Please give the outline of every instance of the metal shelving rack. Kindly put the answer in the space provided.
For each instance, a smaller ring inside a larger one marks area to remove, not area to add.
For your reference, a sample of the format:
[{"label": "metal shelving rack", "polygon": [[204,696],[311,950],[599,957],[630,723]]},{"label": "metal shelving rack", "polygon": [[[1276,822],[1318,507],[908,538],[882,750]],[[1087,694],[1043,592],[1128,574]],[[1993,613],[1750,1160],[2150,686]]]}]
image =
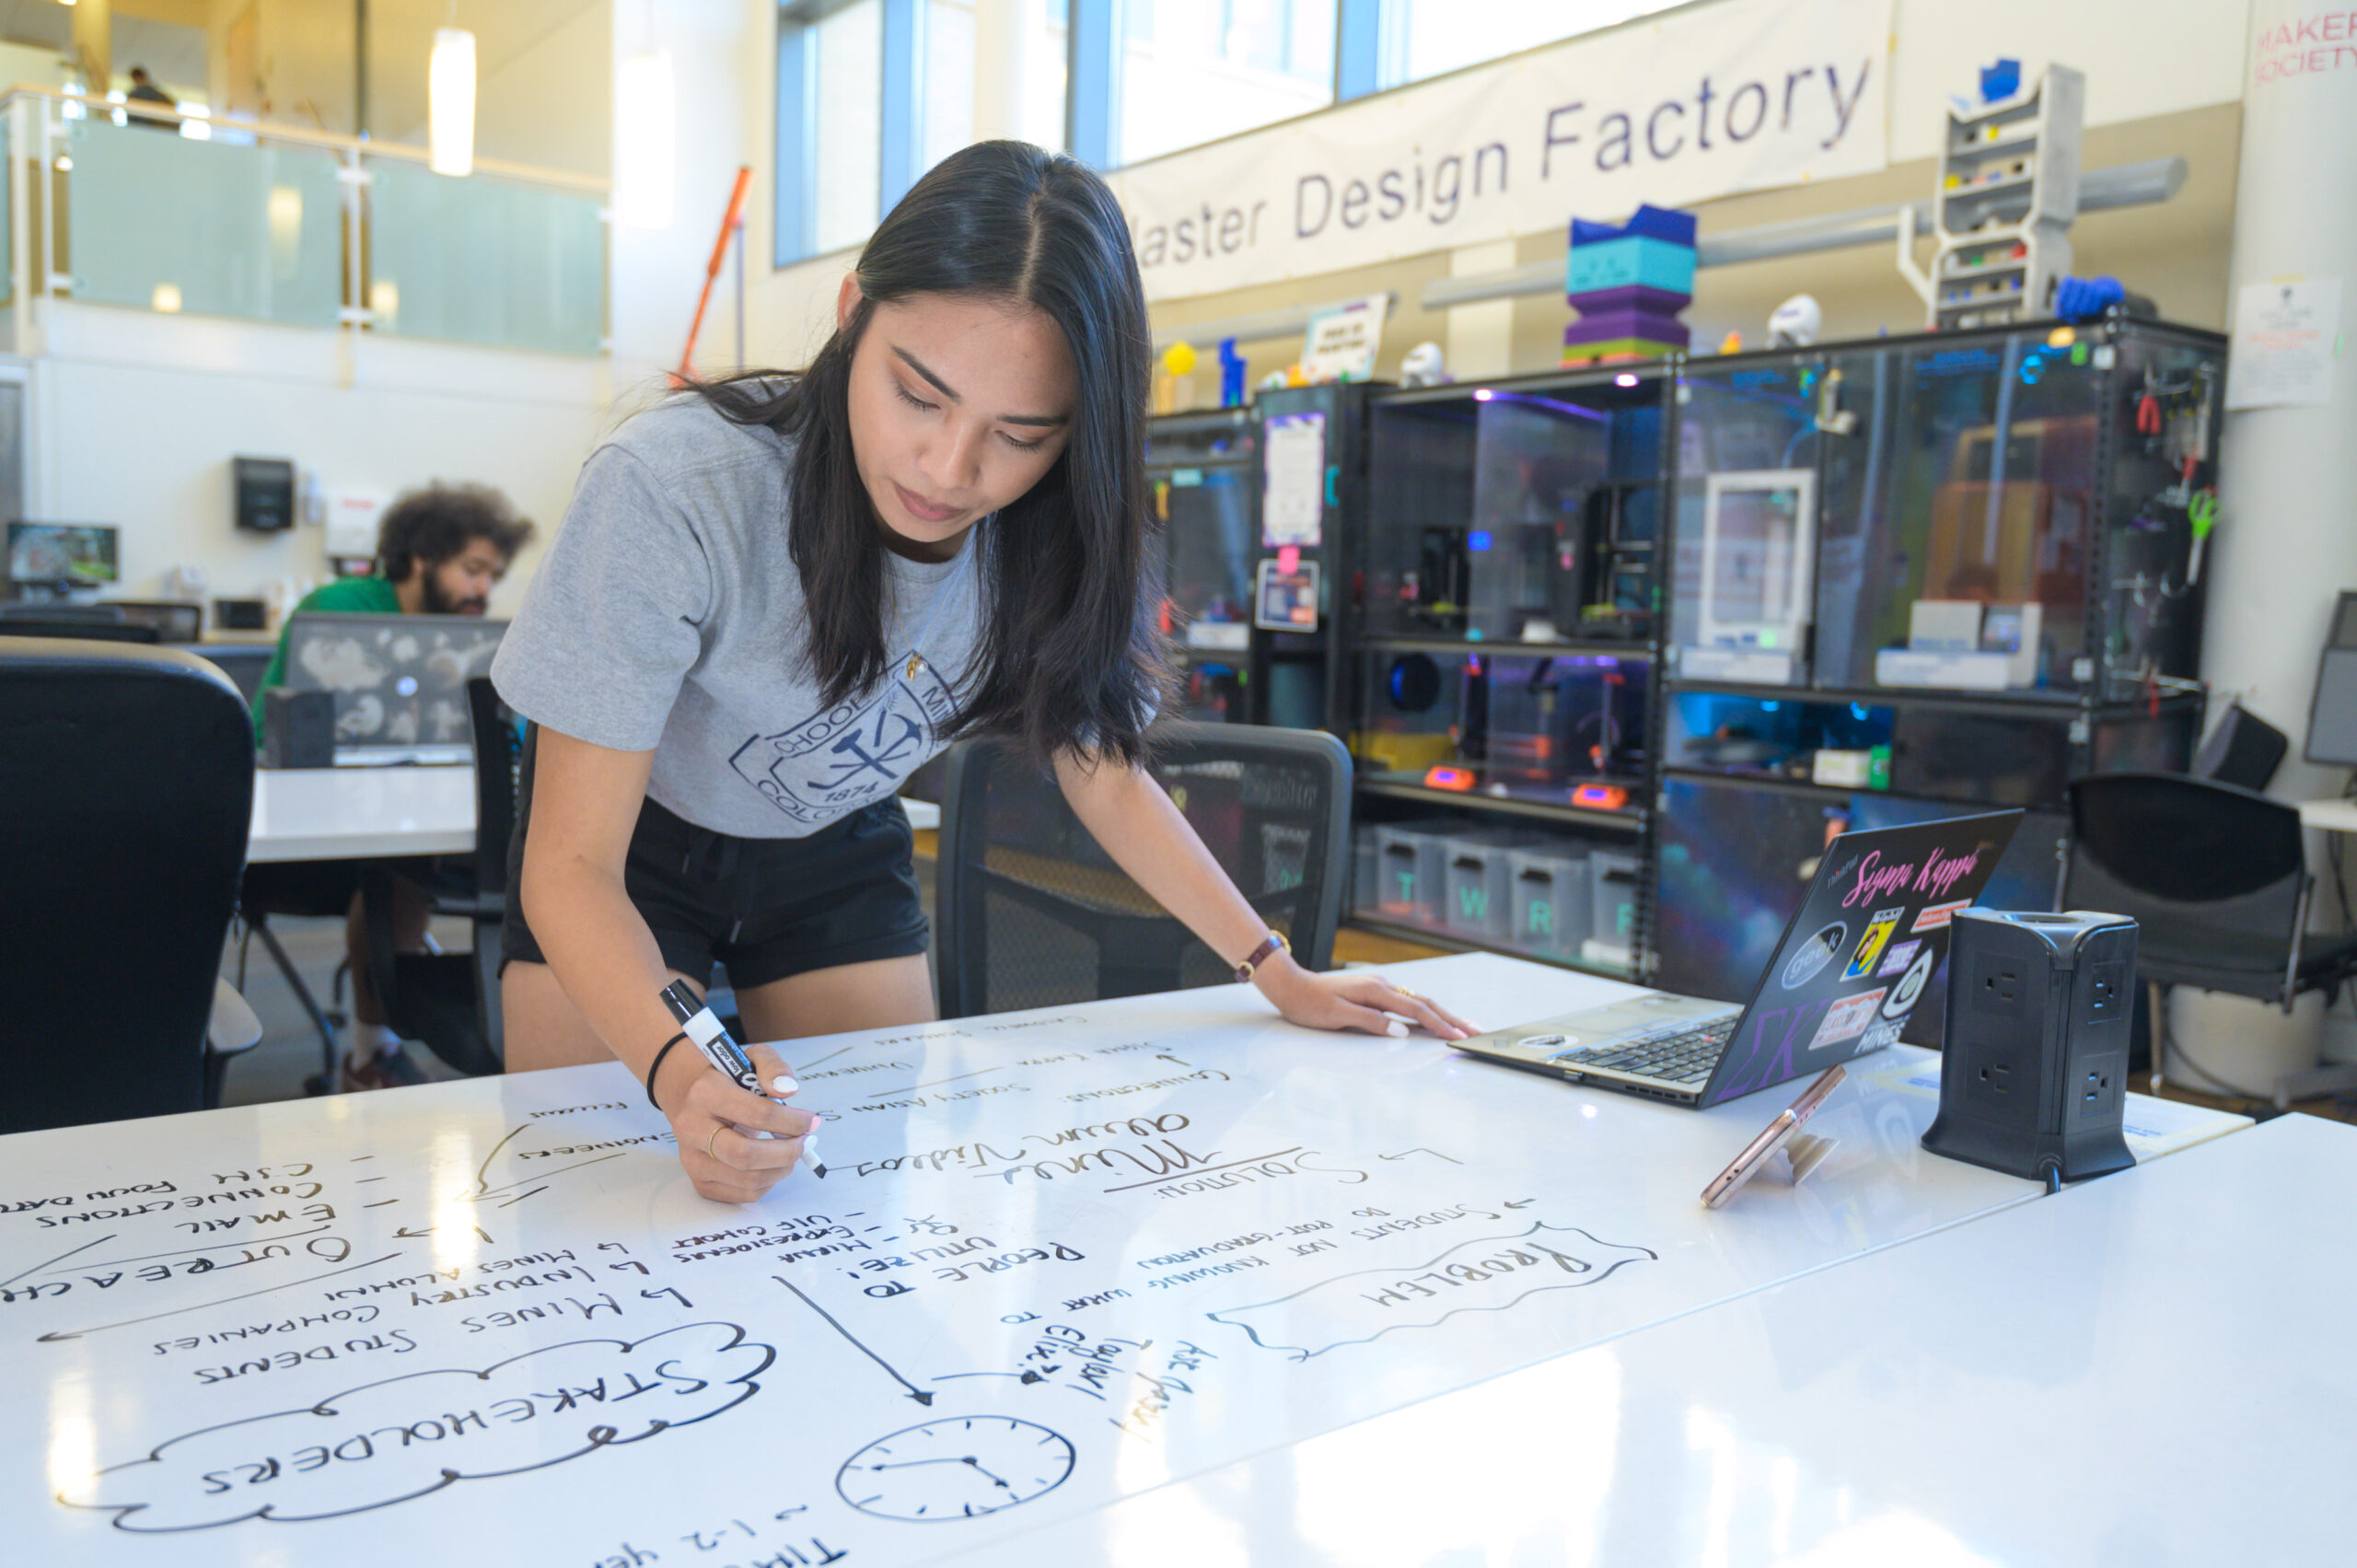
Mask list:
[{"label": "metal shelving rack", "polygon": [[[1651,762],[1643,775],[1596,774],[1574,781],[1622,786],[1630,804],[1615,809],[1573,805],[1569,784],[1559,790],[1501,784],[1467,791],[1434,789],[1412,779],[1361,774],[1355,787],[1361,799],[1407,802],[1522,826],[1561,827],[1637,859],[1636,909],[1641,912],[1652,837]],[[1354,667],[1383,654],[1419,653],[1445,657],[1481,655],[1508,657],[1603,656],[1643,663],[1648,682],[1646,727],[1650,736],[1659,703],[1661,575],[1669,560],[1665,534],[1657,533],[1652,554],[1650,631],[1636,638],[1561,636],[1535,641],[1369,631],[1364,593],[1352,596],[1346,633]],[[1530,375],[1390,392],[1378,401],[1385,409],[1466,401],[1480,393],[1502,397],[1536,396],[1584,388],[1629,387],[1633,377],[1655,388],[1663,416],[1662,459],[1650,480],[1666,514],[1675,445],[1674,366],[1668,360],[1544,371]],[[1629,971],[1561,953],[1486,942],[1468,934],[1353,909],[1345,917],[1354,925],[1454,950],[1495,950],[1608,978],[1628,978]],[[1356,530],[1356,573],[1365,580],[1372,528],[1363,517]],[[1640,912],[1632,917],[1630,947],[1632,959],[1644,949]]]},{"label": "metal shelving rack", "polygon": [[[2172,726],[2184,739],[2162,766],[2187,766],[2207,698],[2192,674],[2198,664],[2200,598],[2185,575],[2191,531],[2173,532],[2134,562],[2114,559],[2121,540],[2149,538],[2138,526],[2157,497],[2125,481],[2131,463],[2151,478],[2154,455],[2129,453],[2126,442],[2157,445],[2161,438],[2134,425],[2137,399],[2156,384],[2131,356],[2152,365],[2162,348],[2223,365],[2226,343],[2213,333],[2117,317],[2074,331],[2039,322],[1731,356],[1681,360],[1680,378],[1800,364],[1824,371],[1849,356],[1933,352],[2004,348],[2004,375],[2018,377],[2031,349],[2048,354],[2083,352],[2094,370],[2092,470],[2097,504],[2084,520],[2084,653],[2061,689],[1985,691],[1813,682],[1823,676],[1816,657],[1824,627],[1813,624],[1808,682],[1789,686],[1760,686],[1667,675],[1649,716],[1650,800],[1659,819],[1668,782],[1686,779],[1830,801],[1857,795],[1852,788],[1762,773],[1675,764],[1668,752],[1677,697],[1692,692],[1774,703],[1843,704],[1893,710],[1896,723],[1917,717],[1968,718],[2059,728],[2064,774],[2073,778],[2107,765],[2106,742],[2119,726],[2137,721]],[[1633,979],[1645,980],[1661,971],[1660,833],[1649,823],[1635,922],[1641,943]],[[2135,662],[2121,662],[2122,647],[2132,643],[2121,599],[2140,600],[2150,591],[2185,604],[2170,639]],[[2200,467],[2215,452],[2216,382],[2204,372],[2197,405],[2185,376],[2163,375],[2162,390],[2176,387],[2183,418],[2207,426],[2201,436],[2168,436],[2171,460],[2182,447],[2200,451]],[[2023,804],[2059,812],[2059,800],[1975,799],[1963,790],[1931,796],[1967,810]],[[1657,632],[1666,663],[1678,637],[1673,594],[1665,598]],[[1675,505],[1664,514],[1664,549],[1675,556],[1680,518]],[[1828,538],[1820,527],[1812,544],[1823,558]],[[1820,482],[1818,507],[1836,504]],[[2063,843],[2056,843],[2058,895]],[[1881,526],[1891,528],[1895,507],[1881,514]],[[1861,423],[1886,412],[1865,408]]]}]

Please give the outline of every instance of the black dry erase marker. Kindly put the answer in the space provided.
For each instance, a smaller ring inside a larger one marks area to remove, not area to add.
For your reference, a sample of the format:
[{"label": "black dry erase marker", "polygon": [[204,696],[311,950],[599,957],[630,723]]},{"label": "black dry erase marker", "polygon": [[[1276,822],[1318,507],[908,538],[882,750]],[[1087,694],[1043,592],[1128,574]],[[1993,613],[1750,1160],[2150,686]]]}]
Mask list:
[{"label": "black dry erase marker", "polygon": [[750,1093],[763,1095],[754,1065],[741,1047],[729,1035],[717,1016],[683,981],[674,981],[665,987],[660,995],[682,1030],[714,1066]]}]

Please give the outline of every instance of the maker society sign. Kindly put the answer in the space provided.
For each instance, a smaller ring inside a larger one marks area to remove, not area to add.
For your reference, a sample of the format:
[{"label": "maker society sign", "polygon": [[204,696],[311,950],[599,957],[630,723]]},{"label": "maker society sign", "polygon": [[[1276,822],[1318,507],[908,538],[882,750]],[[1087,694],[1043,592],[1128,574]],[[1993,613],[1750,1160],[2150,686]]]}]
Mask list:
[{"label": "maker society sign", "polygon": [[1669,207],[1747,191],[1876,170],[1887,164],[1886,102],[1892,0],[1720,0],[1116,172],[1109,180],[1129,216],[1148,298],[1171,298],[1303,276],[1558,227],[1573,215],[1616,219],[1643,202]]}]

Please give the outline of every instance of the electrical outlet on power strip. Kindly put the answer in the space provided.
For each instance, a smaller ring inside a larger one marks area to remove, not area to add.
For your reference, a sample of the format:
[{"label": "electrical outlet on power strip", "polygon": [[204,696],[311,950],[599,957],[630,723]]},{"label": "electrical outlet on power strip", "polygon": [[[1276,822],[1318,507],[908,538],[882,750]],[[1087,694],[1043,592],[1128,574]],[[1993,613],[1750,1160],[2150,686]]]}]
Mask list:
[{"label": "electrical outlet on power strip", "polygon": [[2037,1180],[2056,1173],[2065,1180],[2103,1174],[2131,1164],[2121,1126],[2137,933],[2135,922],[2107,914],[1965,910],[1951,922],[1941,1109],[1922,1141],[1933,1152]]}]

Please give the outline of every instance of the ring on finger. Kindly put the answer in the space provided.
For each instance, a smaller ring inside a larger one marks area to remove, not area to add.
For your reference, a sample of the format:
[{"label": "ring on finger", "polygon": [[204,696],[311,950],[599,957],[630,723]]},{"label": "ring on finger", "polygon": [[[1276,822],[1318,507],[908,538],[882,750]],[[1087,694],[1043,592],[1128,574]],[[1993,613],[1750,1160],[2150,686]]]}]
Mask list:
[{"label": "ring on finger", "polygon": [[719,1132],[725,1129],[717,1122],[707,1139],[706,1156],[715,1161],[717,1157],[714,1146]]},{"label": "ring on finger", "polygon": [[1405,987],[1394,985],[1394,989],[1401,995],[1411,999],[1421,999],[1418,993]]}]

